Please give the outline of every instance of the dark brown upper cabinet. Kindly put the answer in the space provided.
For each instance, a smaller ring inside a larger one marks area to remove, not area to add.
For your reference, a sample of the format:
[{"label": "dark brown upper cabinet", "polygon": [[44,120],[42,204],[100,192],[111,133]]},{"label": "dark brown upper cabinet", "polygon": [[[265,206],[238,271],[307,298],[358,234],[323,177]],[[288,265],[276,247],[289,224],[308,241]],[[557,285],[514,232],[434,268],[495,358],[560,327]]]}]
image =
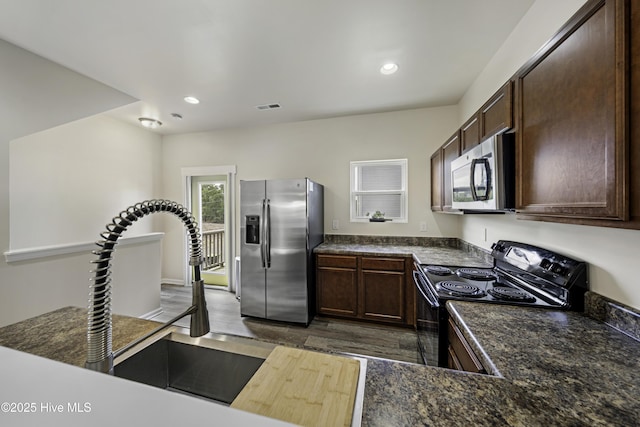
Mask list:
[{"label": "dark brown upper cabinet", "polygon": [[628,132],[629,27],[627,22],[629,2],[622,0],[594,0],[588,2],[516,75],[517,106],[516,165],[517,174],[516,207],[521,218],[580,223],[588,223],[593,220],[624,221],[629,219]]},{"label": "dark brown upper cabinet", "polygon": [[630,6],[630,54],[630,103],[629,110],[630,114],[629,125],[629,167],[630,207],[629,218],[631,227],[640,229],[640,3],[634,0]]},{"label": "dark brown upper cabinet", "polygon": [[513,83],[511,80],[506,83],[471,117],[460,127],[460,141],[461,153],[468,151],[489,137],[512,128],[513,124]]},{"label": "dark brown upper cabinet", "polygon": [[481,142],[480,125],[480,116],[479,112],[477,112],[463,124],[460,129],[460,133],[461,149],[463,153],[469,150],[477,145]]},{"label": "dark brown upper cabinet", "polygon": [[430,160],[431,182],[431,211],[443,211],[443,164],[442,149],[440,148],[434,152]]},{"label": "dark brown upper cabinet", "polygon": [[442,199],[443,200],[442,205],[443,211],[455,211],[452,208],[452,188],[451,165],[451,161],[459,157],[461,153],[460,146],[460,132],[458,131],[447,140],[441,149],[443,162],[442,169],[443,183],[442,190],[443,194]]},{"label": "dark brown upper cabinet", "polygon": [[480,142],[491,136],[505,131],[513,127],[513,82],[510,80],[497,91],[482,107],[479,112],[480,124]]},{"label": "dark brown upper cabinet", "polygon": [[460,155],[460,132],[458,129],[431,157],[431,211],[437,211],[452,212],[457,211],[451,208],[452,202],[451,161]]}]

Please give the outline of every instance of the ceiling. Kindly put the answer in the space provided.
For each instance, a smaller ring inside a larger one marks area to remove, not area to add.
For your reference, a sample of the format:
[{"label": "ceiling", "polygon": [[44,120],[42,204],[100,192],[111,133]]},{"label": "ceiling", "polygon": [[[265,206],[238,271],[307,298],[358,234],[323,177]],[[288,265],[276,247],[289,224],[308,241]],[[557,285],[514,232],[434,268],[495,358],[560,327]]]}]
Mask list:
[{"label": "ceiling", "polygon": [[[136,0],[0,0],[0,38],[123,92],[141,101],[108,112],[112,116],[135,124],[141,115],[156,118],[164,123],[156,132],[170,134],[342,116],[347,115],[456,104],[535,0]],[[378,71],[388,61],[398,63],[399,71],[386,77]],[[199,105],[186,104],[183,99],[188,94],[201,100]],[[278,102],[281,108],[260,110],[256,106]],[[181,114],[181,120],[172,117],[172,113]]]}]

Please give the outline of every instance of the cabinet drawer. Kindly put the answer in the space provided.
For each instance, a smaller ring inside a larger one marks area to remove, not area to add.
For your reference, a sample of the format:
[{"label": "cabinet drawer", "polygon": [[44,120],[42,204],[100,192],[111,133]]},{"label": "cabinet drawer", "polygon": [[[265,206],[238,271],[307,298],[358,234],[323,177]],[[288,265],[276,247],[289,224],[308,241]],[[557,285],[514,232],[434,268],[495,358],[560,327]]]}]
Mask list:
[{"label": "cabinet drawer", "polygon": [[464,371],[479,373],[486,373],[482,365],[479,361],[471,348],[459,329],[451,319],[449,319],[448,336],[450,348],[455,354],[454,361],[461,366]]},{"label": "cabinet drawer", "polygon": [[356,256],[330,255],[317,255],[317,267],[328,267],[351,268],[357,268],[357,260]]},{"label": "cabinet drawer", "polygon": [[363,257],[361,261],[363,270],[373,270],[396,271],[404,271],[405,267],[405,262],[404,258],[381,258],[377,257],[373,258],[367,258]]}]

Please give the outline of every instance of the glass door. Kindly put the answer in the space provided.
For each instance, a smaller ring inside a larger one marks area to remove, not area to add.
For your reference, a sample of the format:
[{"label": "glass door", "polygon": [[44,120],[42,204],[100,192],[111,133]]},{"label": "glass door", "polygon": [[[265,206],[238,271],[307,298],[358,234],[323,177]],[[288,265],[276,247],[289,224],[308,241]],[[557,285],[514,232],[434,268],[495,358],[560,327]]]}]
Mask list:
[{"label": "glass door", "polygon": [[229,287],[229,267],[228,263],[229,239],[229,231],[228,196],[227,191],[228,185],[226,175],[219,176],[204,176],[192,177],[191,184],[191,191],[192,213],[197,218],[202,236],[202,246],[204,263],[201,267],[201,273],[204,284],[224,288]]}]

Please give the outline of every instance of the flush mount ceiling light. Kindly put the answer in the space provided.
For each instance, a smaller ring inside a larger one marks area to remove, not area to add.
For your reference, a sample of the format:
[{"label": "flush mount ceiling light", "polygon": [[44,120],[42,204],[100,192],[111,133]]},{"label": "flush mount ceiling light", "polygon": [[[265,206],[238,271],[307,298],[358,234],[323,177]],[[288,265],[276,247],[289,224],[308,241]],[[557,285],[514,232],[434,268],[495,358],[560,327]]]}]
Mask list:
[{"label": "flush mount ceiling light", "polygon": [[185,98],[184,96],[184,101],[191,104],[197,104],[201,101],[195,97],[191,96],[186,96]]},{"label": "flush mount ceiling light", "polygon": [[271,103],[269,104],[264,104],[256,106],[257,109],[260,110],[268,110],[281,108],[281,105],[278,103]]},{"label": "flush mount ceiling light", "polygon": [[160,127],[163,124],[160,121],[152,118],[142,117],[141,117],[137,120],[139,120],[142,126],[153,129]]},{"label": "flush mount ceiling light", "polygon": [[393,74],[398,70],[398,65],[394,63],[386,63],[380,68],[380,72],[384,75],[388,75]]}]

